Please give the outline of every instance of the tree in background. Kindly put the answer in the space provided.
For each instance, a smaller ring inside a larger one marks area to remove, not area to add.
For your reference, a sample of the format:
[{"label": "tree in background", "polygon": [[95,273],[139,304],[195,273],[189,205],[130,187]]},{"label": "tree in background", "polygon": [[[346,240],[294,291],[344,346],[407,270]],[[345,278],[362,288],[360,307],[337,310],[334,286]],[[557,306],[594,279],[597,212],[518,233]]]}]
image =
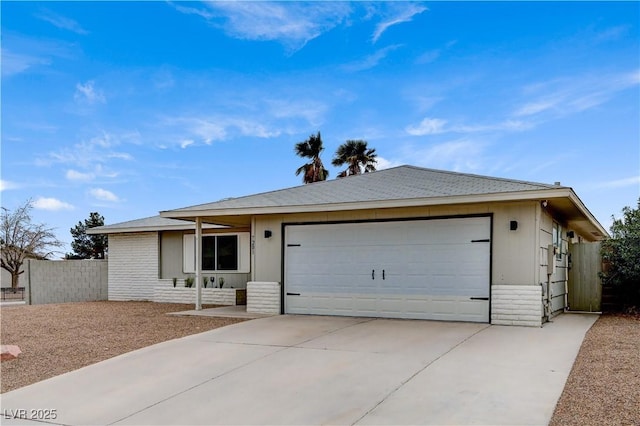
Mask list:
[{"label": "tree in background", "polygon": [[322,140],[319,130],[316,135],[312,135],[306,140],[295,145],[295,151],[298,156],[312,160],[310,162],[303,165],[296,170],[296,176],[303,173],[303,182],[306,184],[326,180],[329,173],[325,168],[319,156],[324,149]]},{"label": "tree in background", "polygon": [[50,249],[64,245],[56,237],[52,229],[43,224],[32,223],[31,215],[32,201],[29,200],[12,211],[2,207],[1,219],[0,240],[1,248],[0,265],[12,275],[12,288],[18,288],[19,275],[23,273],[22,266],[27,257],[45,259],[53,253]]},{"label": "tree in background", "polygon": [[71,246],[73,250],[73,254],[67,254],[66,259],[104,259],[108,246],[108,240],[106,235],[87,235],[86,231],[91,228],[104,225],[104,217],[96,212],[91,212],[88,219],[85,219],[83,224],[80,220],[77,225],[70,229],[73,240]]},{"label": "tree in background", "polygon": [[619,219],[613,218],[613,223],[610,229],[611,237],[602,242],[601,254],[606,267],[601,276],[605,285],[611,285],[619,289],[626,305],[640,307],[640,197],[637,208],[626,207],[622,209],[623,217]]},{"label": "tree in background", "polygon": [[343,177],[376,171],[375,165],[377,164],[375,149],[368,148],[366,140],[347,140],[344,144],[340,145],[337,150],[332,161],[332,165],[339,167],[347,164],[347,169],[340,173],[337,177]]}]

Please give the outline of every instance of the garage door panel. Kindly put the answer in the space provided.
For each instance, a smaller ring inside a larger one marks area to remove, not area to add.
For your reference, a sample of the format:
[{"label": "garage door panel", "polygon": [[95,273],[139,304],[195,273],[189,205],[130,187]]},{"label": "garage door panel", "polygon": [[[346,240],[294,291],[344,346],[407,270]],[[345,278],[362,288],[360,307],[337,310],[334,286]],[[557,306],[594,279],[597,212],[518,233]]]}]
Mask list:
[{"label": "garage door panel", "polygon": [[[317,314],[458,320],[488,322],[489,301],[470,301],[471,297],[489,297],[490,217],[395,222],[316,225],[290,225],[285,228],[285,292],[300,293],[301,296],[285,296],[285,311],[289,313],[313,313]],[[487,242],[472,243],[473,239]]]}]

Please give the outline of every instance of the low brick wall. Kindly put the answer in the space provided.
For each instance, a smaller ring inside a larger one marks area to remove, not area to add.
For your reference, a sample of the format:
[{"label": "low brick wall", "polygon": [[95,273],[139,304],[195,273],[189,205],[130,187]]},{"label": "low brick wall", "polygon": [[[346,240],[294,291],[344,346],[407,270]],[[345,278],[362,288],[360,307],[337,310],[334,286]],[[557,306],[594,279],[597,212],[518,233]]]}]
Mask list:
[{"label": "low brick wall", "polygon": [[538,285],[525,286],[517,285],[493,285],[491,293],[491,323],[495,325],[507,325],[530,326],[540,327],[542,324],[542,287]]},{"label": "low brick wall", "polygon": [[40,304],[107,300],[108,290],[108,260],[62,260],[58,261],[40,260],[27,260],[24,276],[26,302],[30,304]]},{"label": "low brick wall", "polygon": [[281,292],[280,283],[276,282],[247,282],[247,312],[253,313],[272,314],[281,314]]},{"label": "low brick wall", "polygon": [[[202,304],[207,304],[226,305],[231,306],[243,303],[246,298],[246,289],[221,288],[201,288]],[[168,287],[158,287],[154,288],[153,301],[161,303],[187,303],[185,304],[195,303],[196,297],[196,288],[174,287]]]}]

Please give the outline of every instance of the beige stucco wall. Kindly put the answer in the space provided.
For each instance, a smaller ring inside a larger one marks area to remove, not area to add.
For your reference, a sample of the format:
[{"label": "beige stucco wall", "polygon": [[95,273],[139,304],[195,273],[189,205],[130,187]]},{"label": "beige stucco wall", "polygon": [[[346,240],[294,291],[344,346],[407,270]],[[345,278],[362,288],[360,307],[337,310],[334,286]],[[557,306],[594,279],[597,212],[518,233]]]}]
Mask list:
[{"label": "beige stucco wall", "polygon": [[[563,311],[567,306],[567,299],[566,294],[568,290],[568,242],[567,232],[571,230],[561,218],[554,216],[552,211],[539,207],[540,220],[539,239],[539,248],[538,252],[539,260],[539,282],[543,290],[543,299],[547,309],[546,313],[551,317],[556,314]],[[553,244],[553,224],[555,220],[561,227],[561,259],[554,258],[555,268],[553,274],[548,274],[549,245]]]},{"label": "beige stucco wall", "polygon": [[[536,280],[537,261],[536,250],[536,240],[537,228],[536,224],[537,202],[529,202],[502,203],[476,205],[444,206],[396,209],[385,209],[358,211],[281,215],[271,215],[256,217],[254,233],[255,238],[254,281],[282,282],[282,223],[370,220],[401,218],[420,218],[482,214],[493,214],[492,261],[492,284],[501,285],[540,285]],[[518,228],[515,232],[509,230],[510,220],[518,220]],[[268,239],[264,238],[264,230],[272,230],[272,237]]]}]

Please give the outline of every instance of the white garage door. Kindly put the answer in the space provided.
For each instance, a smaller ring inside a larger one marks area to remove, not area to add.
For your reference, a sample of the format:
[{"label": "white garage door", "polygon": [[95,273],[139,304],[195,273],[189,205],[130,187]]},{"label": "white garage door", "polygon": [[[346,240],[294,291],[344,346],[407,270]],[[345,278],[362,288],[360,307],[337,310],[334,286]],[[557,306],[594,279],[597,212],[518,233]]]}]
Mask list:
[{"label": "white garage door", "polygon": [[299,314],[334,315],[489,322],[490,254],[490,217],[485,217],[386,222],[300,225],[288,225],[285,229],[285,312]]}]

